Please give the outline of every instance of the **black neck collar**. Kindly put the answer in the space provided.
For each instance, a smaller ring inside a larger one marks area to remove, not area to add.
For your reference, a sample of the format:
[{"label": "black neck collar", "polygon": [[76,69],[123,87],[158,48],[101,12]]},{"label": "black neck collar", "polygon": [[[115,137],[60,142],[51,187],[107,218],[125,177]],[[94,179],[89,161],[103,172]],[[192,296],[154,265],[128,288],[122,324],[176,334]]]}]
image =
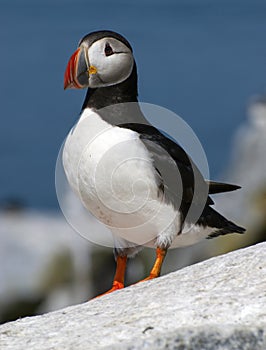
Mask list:
[{"label": "black neck collar", "polygon": [[138,89],[137,84],[137,73],[136,64],[134,63],[133,69],[131,75],[123,82],[119,84],[112,86],[100,88],[92,89],[88,88],[86,96],[82,108],[83,111],[86,108],[90,108],[98,110],[105,107],[116,104],[120,103],[133,102],[137,102]]}]

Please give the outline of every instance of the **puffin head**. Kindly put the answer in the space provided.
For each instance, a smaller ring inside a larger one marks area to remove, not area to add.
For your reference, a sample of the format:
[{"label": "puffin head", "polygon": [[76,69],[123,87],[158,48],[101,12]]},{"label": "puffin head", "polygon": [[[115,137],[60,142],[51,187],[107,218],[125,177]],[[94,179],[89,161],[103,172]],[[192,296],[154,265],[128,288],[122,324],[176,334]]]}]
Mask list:
[{"label": "puffin head", "polygon": [[80,40],[78,47],[69,60],[64,77],[64,89],[73,88],[81,89],[82,88],[97,88],[110,86],[119,84],[126,80],[131,75],[134,65],[134,59],[131,46],[125,38],[119,34],[111,31],[97,31],[87,35]]}]

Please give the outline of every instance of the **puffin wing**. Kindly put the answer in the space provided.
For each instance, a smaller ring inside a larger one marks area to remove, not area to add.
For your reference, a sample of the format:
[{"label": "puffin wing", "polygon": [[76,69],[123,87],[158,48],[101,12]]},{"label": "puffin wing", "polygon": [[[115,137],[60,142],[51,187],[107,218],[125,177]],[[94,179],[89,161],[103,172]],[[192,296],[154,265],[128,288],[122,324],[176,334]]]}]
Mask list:
[{"label": "puffin wing", "polygon": [[[158,189],[164,191],[164,199],[172,204],[181,213],[181,225],[184,225],[185,218],[189,223],[190,218],[187,215],[189,211],[190,207],[196,209],[195,213],[199,213],[198,208],[201,214],[197,221],[197,225],[205,227],[207,226],[215,228],[215,232],[209,235],[210,238],[229,233],[236,232],[242,233],[246,230],[236,225],[229,221],[213,209],[210,205],[214,204],[209,195],[210,194],[232,191],[241,188],[236,185],[205,180],[199,170],[182,147],[166,136],[153,126],[144,124],[127,123],[122,126],[128,128],[137,132],[150,153],[153,160],[155,172],[157,173],[158,184]],[[197,190],[195,186],[195,181],[197,184]]]},{"label": "puffin wing", "polygon": [[[165,199],[172,203],[174,207],[179,210],[180,206],[196,205],[200,205],[204,208],[205,204],[213,204],[212,199],[208,196],[209,190],[208,185],[197,167],[181,146],[166,136],[153,126],[148,124],[129,123],[119,125],[119,127],[128,128],[138,133],[141,141],[143,142],[151,155],[157,175],[158,183],[158,189],[164,191]],[[196,180],[196,187],[195,187],[195,178]]]}]

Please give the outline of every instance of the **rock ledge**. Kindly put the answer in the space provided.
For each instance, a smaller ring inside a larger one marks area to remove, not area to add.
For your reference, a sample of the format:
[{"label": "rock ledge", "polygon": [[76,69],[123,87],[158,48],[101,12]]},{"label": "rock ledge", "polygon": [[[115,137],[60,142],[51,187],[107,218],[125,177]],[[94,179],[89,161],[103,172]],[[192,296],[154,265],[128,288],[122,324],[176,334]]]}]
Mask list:
[{"label": "rock ledge", "polygon": [[158,279],[136,285],[92,301],[40,316],[26,318],[0,326],[0,350],[35,350],[62,349],[66,350],[105,349],[143,349],[214,350],[266,350],[266,242],[214,258],[169,274]]}]

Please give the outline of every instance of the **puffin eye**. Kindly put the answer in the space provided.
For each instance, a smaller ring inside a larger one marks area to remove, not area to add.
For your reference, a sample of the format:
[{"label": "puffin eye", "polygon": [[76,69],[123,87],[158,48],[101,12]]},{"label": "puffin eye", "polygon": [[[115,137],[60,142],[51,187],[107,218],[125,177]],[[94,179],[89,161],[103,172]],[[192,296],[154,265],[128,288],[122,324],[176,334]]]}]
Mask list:
[{"label": "puffin eye", "polygon": [[114,54],[113,50],[109,43],[106,43],[105,48],[105,54],[106,56],[110,56],[110,55]]}]

